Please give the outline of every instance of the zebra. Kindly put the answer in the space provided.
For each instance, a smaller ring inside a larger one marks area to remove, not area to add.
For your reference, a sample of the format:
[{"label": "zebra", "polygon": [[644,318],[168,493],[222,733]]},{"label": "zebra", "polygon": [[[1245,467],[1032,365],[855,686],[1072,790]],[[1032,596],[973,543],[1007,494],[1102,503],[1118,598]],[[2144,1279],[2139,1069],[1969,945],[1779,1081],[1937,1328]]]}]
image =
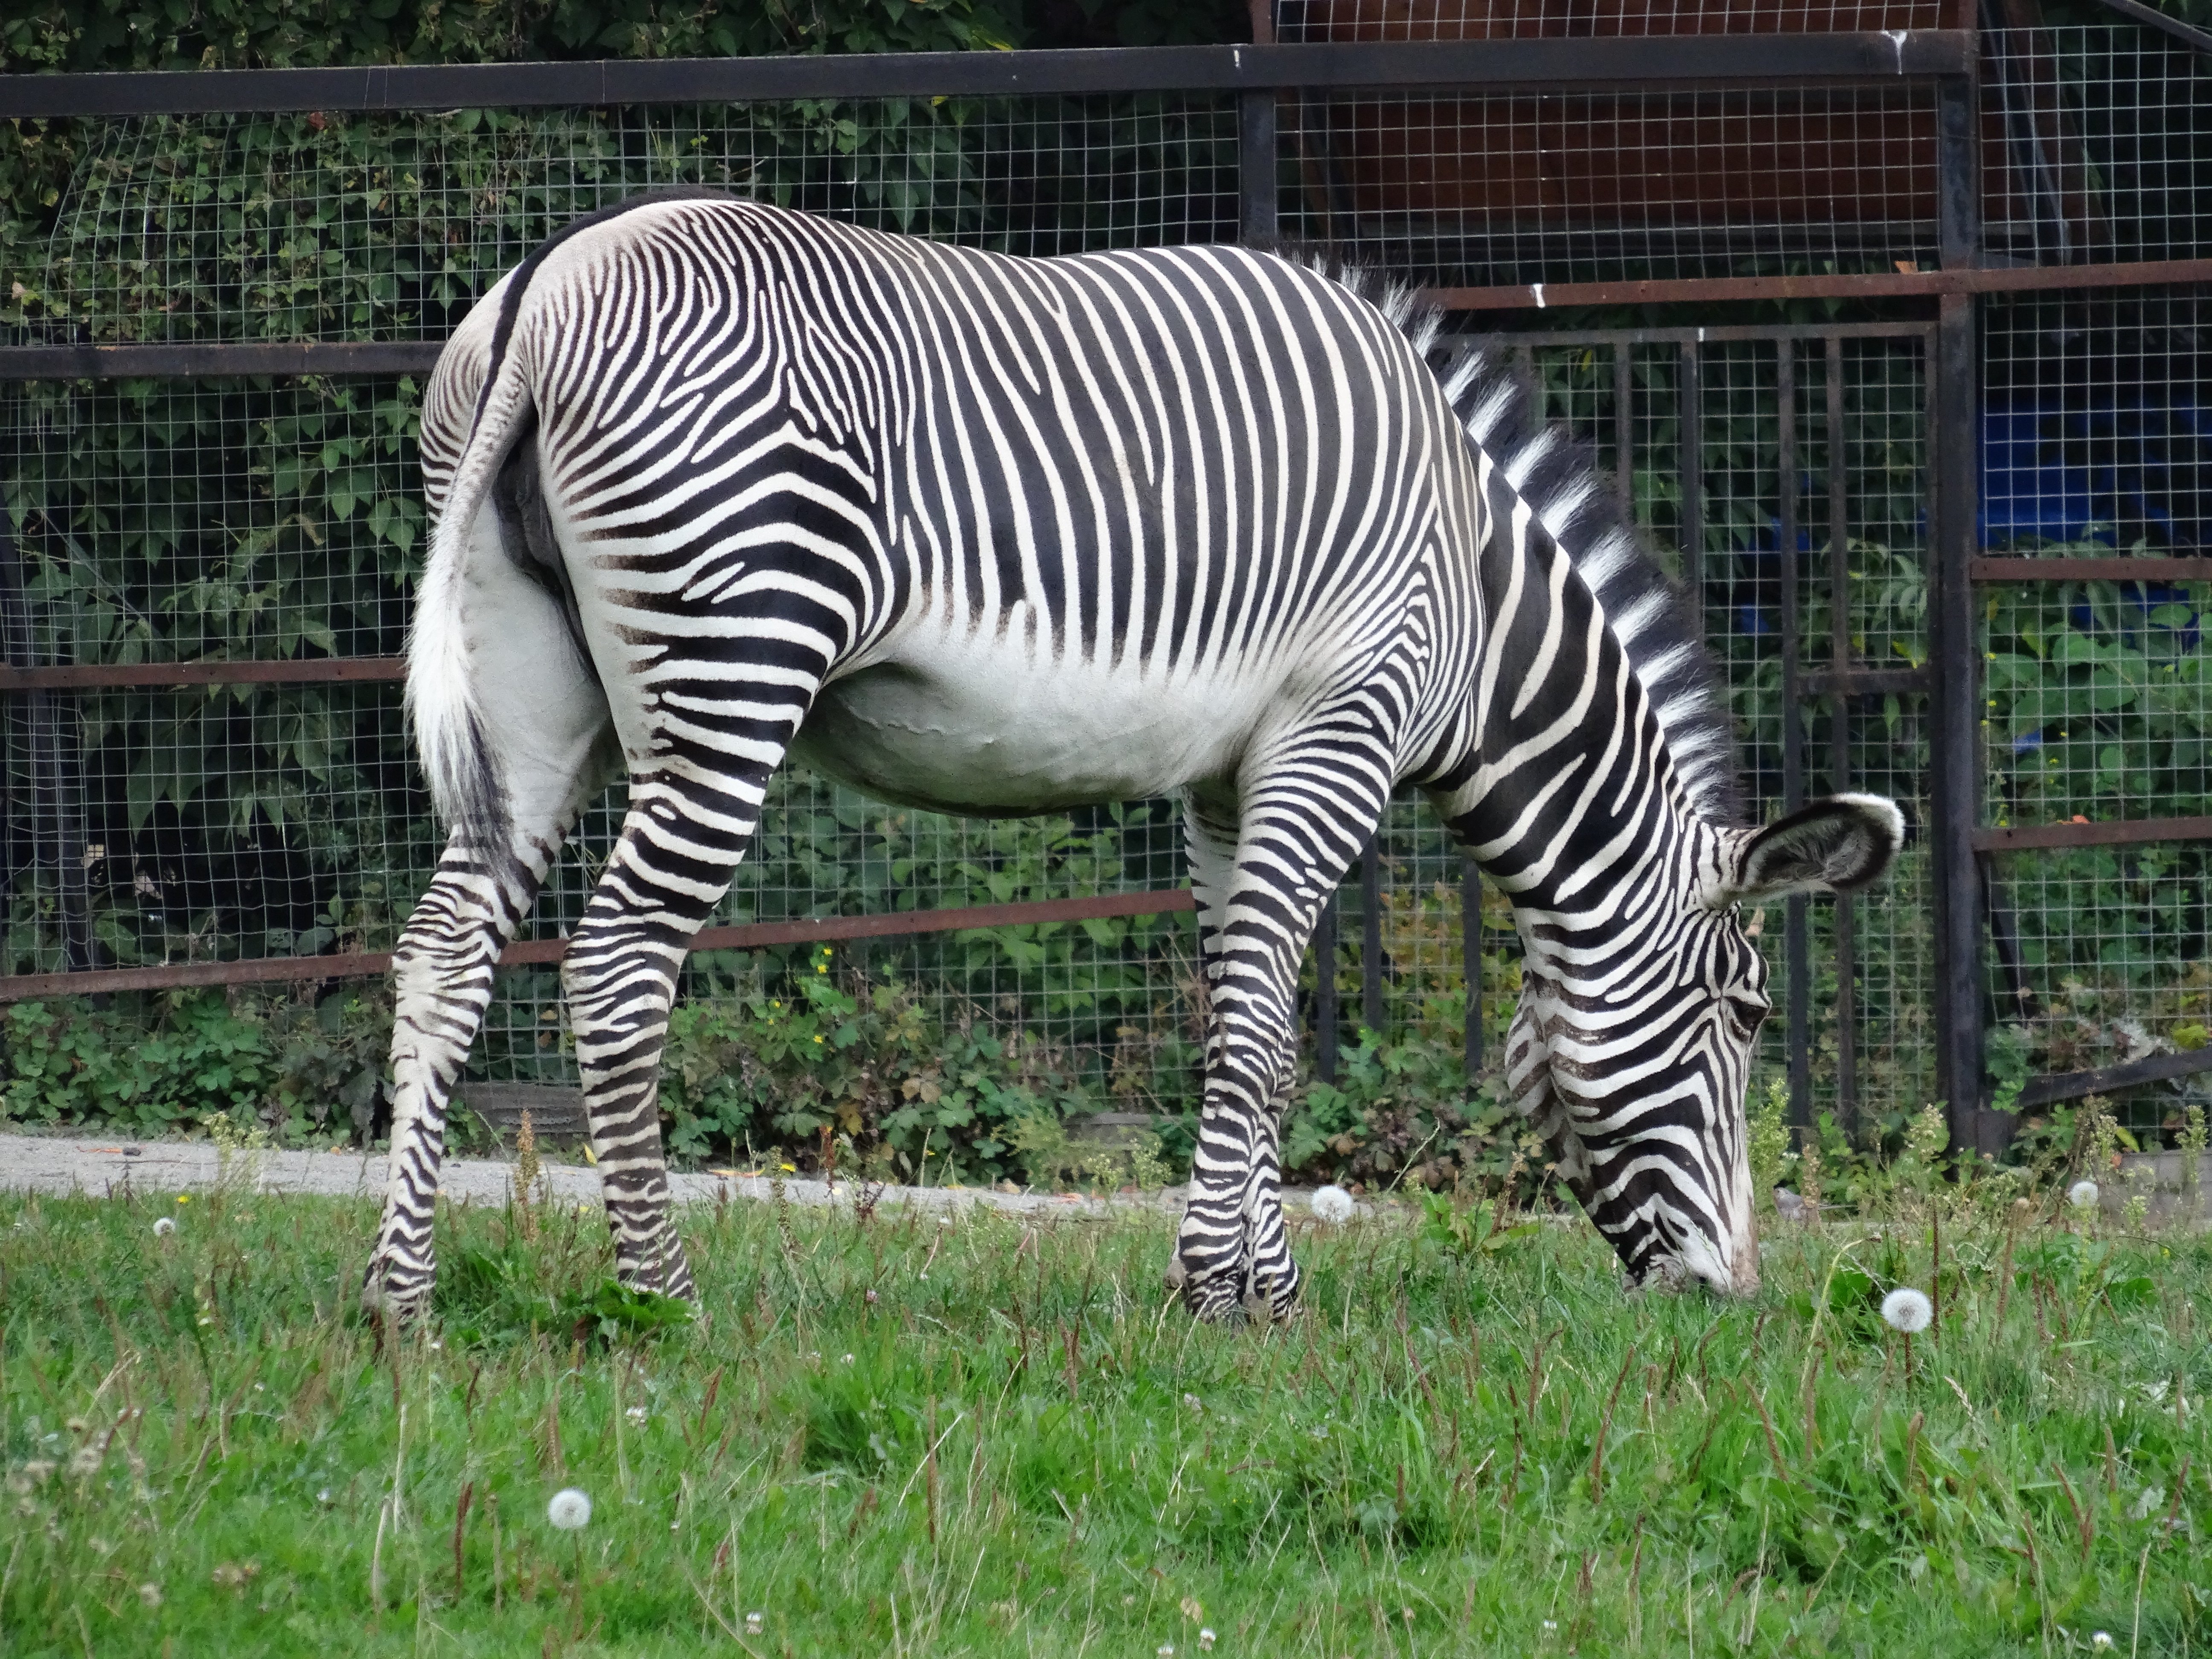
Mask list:
[{"label": "zebra", "polygon": [[1757,1284],[1742,1103],[1767,981],[1741,906],[1875,880],[1902,844],[1899,810],[1879,796],[1837,795],[1754,830],[1739,822],[1729,726],[1692,616],[1619,518],[1591,463],[1528,422],[1513,378],[1479,355],[1432,370],[1437,324],[1406,292],[1343,282],[1298,258],[1229,246],[1024,258],[893,235],[703,191],[634,199],[570,224],[489,289],[450,340],[424,392],[420,449],[433,529],[410,641],[406,704],[447,842],[396,950],[391,1152],[386,1207],[363,1291],[369,1306],[412,1317],[431,1291],[433,1209],[446,1107],[490,995],[494,970],[586,801],[626,772],[627,813],[562,967],[619,1278],[635,1287],[696,1295],[671,1214],[657,1117],[657,1068],[680,964],[749,846],[771,774],[791,758],[894,804],[974,815],[1019,815],[1147,796],[1180,796],[1208,1003],[1200,1127],[1167,1279],[1200,1318],[1288,1315],[1299,1285],[1281,1207],[1278,1119],[1294,1076],[1297,975],[1318,913],[1401,788],[1419,789],[1515,909],[1527,965],[1504,1057],[1506,1086],[1636,1285]]}]

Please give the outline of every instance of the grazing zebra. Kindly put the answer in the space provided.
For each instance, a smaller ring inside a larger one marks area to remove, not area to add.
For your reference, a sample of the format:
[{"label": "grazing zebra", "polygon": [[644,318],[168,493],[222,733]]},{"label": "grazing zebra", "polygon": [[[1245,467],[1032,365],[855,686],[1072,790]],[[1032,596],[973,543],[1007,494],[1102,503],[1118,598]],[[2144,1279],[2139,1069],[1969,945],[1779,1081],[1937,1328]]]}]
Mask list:
[{"label": "grazing zebra", "polygon": [[1296,976],[1316,916],[1401,784],[1419,787],[1514,906],[1528,950],[1523,993],[1506,1054],[1511,1091],[1632,1279],[1756,1284],[1741,1103],[1767,977],[1736,905],[1873,880],[1900,844],[1903,820],[1886,799],[1838,796],[1758,830],[1736,825],[1727,722],[1689,620],[1571,447],[1529,433],[1510,379],[1472,359],[1440,381],[1424,360],[1435,328],[1289,259],[1232,247],[1158,249],[1031,261],[870,232],[740,200],[689,194],[637,200],[569,226],[478,303],[441,358],[422,410],[423,472],[436,520],[410,645],[408,702],[449,842],[395,955],[394,1119],[387,1203],[365,1295],[411,1314],[430,1290],[432,1210],[445,1107],[490,994],[494,969],[582,806],[619,765],[630,780],[627,816],[562,970],[622,1279],[684,1296],[694,1285],[671,1221],[657,1120],[656,1074],[679,964],[748,848],[770,775],[788,755],[884,799],[955,813],[1017,815],[1174,792],[1182,799],[1211,1012],[1200,1144],[1169,1279],[1200,1316],[1287,1312],[1298,1285],[1279,1203],[1278,1114],[1293,1073]]}]

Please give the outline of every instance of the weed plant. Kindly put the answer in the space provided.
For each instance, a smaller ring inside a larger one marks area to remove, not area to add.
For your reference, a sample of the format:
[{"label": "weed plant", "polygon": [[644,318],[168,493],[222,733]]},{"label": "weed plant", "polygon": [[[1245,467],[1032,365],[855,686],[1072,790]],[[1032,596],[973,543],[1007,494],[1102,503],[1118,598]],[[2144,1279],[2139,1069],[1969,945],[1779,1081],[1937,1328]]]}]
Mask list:
[{"label": "weed plant", "polygon": [[[826,1215],[772,1204],[692,1209],[684,1218],[702,1316],[602,1299],[610,1261],[598,1217],[559,1207],[449,1210],[439,1218],[446,1273],[434,1318],[404,1335],[365,1328],[354,1309],[374,1206],[257,1195],[240,1180],[210,1195],[0,1200],[0,1650],[11,1654],[263,1653],[1237,1654],[2033,1655],[2203,1652],[2212,1609],[2212,1360],[2203,1342],[2212,1240],[2104,1231],[2039,1193],[1898,1189],[1870,1218],[1770,1229],[1755,1297],[1624,1297],[1612,1255],[1583,1224],[1429,1200],[1295,1238],[1309,1274],[1304,1314],[1271,1328],[1196,1328],[1159,1286],[1168,1221],[921,1212],[860,1203]],[[1875,1310],[1899,1285],[1928,1292],[1936,1317],[1906,1349]],[[573,1486],[592,1500],[588,1525],[556,1532],[547,1501]]]}]

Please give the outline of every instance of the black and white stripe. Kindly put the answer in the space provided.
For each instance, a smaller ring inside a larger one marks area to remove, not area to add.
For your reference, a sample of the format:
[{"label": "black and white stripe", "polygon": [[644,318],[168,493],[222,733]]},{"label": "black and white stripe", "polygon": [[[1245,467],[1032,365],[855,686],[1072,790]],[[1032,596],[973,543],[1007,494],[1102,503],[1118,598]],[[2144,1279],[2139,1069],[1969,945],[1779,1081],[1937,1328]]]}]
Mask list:
[{"label": "black and white stripe", "polygon": [[750,841],[769,777],[788,754],[897,802],[1006,814],[1175,791],[1182,795],[1212,1010],[1201,1139],[1170,1279],[1200,1314],[1287,1310],[1297,1291],[1279,1203],[1278,1111],[1292,1075],[1295,978],[1316,915],[1402,782],[1423,787],[1515,904],[1529,947],[1527,988],[1509,1054],[1513,1087],[1632,1273],[1744,1285],[1753,1276],[1741,1103],[1765,971],[1735,918],[1738,899],[1871,880],[1899,842],[1896,808],[1868,797],[1820,804],[1765,832],[1735,827],[1726,724],[1690,626],[1617,523],[1586,461],[1524,428],[1510,383],[1478,361],[1439,380],[1425,362],[1433,325],[1293,261],[1237,248],[1166,249],[1028,261],[865,232],[745,202],[692,197],[640,202],[570,228],[483,301],[444,355],[424,404],[424,470],[437,522],[415,628],[409,689],[422,758],[452,833],[445,864],[401,943],[392,1175],[369,1293],[411,1311],[431,1281],[429,1219],[445,1104],[483,1012],[491,970],[584,800],[617,764],[630,776],[629,812],[563,969],[620,1268],[628,1281],[688,1294],[691,1281],[667,1218],[654,1083],[677,968]]}]

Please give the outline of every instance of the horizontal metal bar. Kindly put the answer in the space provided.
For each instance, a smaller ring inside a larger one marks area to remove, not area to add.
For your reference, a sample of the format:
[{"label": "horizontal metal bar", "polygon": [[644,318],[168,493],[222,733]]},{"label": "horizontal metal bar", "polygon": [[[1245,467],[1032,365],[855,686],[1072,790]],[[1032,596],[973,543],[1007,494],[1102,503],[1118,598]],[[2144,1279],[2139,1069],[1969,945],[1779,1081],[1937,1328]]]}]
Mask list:
[{"label": "horizontal metal bar", "polygon": [[1972,846],[1976,852],[2069,848],[2172,842],[2212,838],[2212,817],[2189,817],[2160,819],[2102,822],[2074,822],[2043,825],[1978,828],[1972,833]]},{"label": "horizontal metal bar", "polygon": [[[194,379],[262,375],[313,375],[331,378],[371,378],[430,372],[446,342],[435,341],[387,343],[313,342],[292,343],[218,342],[129,345],[0,346],[0,381],[145,379]],[[1635,343],[1773,340],[1795,337],[1924,337],[1933,333],[1929,323],[1904,321],[1829,325],[1764,325],[1604,331],[1602,337]],[[1475,343],[1536,346],[1587,343],[1600,335],[1589,331],[1551,333],[1460,335]],[[1454,290],[1431,290],[1427,297],[1440,305]],[[1754,277],[1753,283],[1795,281]]]},{"label": "horizontal metal bar", "polygon": [[305,343],[223,342],[144,344],[0,346],[0,380],[22,381],[87,379],[140,379],[318,375],[336,378],[387,377],[429,372],[443,348],[444,341],[375,343],[331,342]]},{"label": "horizontal metal bar", "polygon": [[[1936,325],[1931,321],[1899,320],[1862,323],[1786,324],[1574,330],[1550,331],[1447,331],[1439,337],[1440,344],[1465,343],[1481,348],[1576,346],[1618,343],[1644,345],[1843,338],[1933,338]],[[1430,290],[1424,297],[1434,303],[1447,290]]]},{"label": "horizontal metal bar", "polygon": [[2179,582],[2212,580],[2212,557],[2093,557],[2050,556],[2046,557],[1977,557],[1969,562],[1969,579],[1984,582],[2052,582],[2087,580]]},{"label": "horizontal metal bar", "polygon": [[1038,51],[820,55],[777,58],[0,76],[0,118],[324,111],[350,112],[538,106],[581,106],[952,95],[1024,96],[1107,93],[1511,85],[1636,85],[1662,82],[1891,81],[1966,74],[1974,63],[1971,34],[1942,30],[1797,34],[1174,46]]},{"label": "horizontal metal bar", "polygon": [[1808,672],[1801,682],[1808,696],[1925,693],[1929,689],[1929,672],[1924,666],[1917,668],[1884,669],[1854,667],[1846,669]]},{"label": "horizontal metal bar", "polygon": [[[703,929],[692,942],[693,951],[754,949],[781,945],[1058,924],[1087,920],[1190,912],[1195,906],[1189,889],[1176,889],[1027,902],[740,925]],[[64,973],[0,975],[0,1005],[48,997],[182,988],[376,977],[390,970],[389,952],[164,965]],[[502,967],[556,964],[564,957],[568,941],[556,939],[510,945],[500,958]]]},{"label": "horizontal metal bar", "polygon": [[46,690],[66,690],[196,686],[251,684],[318,684],[340,682],[397,682],[405,678],[404,658],[325,658],[278,660],[231,660],[163,664],[94,665],[24,669],[0,667],[0,694]]},{"label": "horizontal metal bar", "polygon": [[1428,299],[1446,310],[1505,311],[1586,306],[1844,298],[1872,300],[2086,289],[2101,289],[2212,282],[2212,259],[2178,259],[2112,264],[1682,279],[1649,279],[1620,282],[1429,289]]},{"label": "horizontal metal bar", "polygon": [[2109,1067],[2056,1074],[2031,1079],[2020,1094],[2014,1109],[2023,1111],[2065,1100],[2105,1093],[2212,1070],[2212,1047],[2176,1054],[2158,1055]]}]

